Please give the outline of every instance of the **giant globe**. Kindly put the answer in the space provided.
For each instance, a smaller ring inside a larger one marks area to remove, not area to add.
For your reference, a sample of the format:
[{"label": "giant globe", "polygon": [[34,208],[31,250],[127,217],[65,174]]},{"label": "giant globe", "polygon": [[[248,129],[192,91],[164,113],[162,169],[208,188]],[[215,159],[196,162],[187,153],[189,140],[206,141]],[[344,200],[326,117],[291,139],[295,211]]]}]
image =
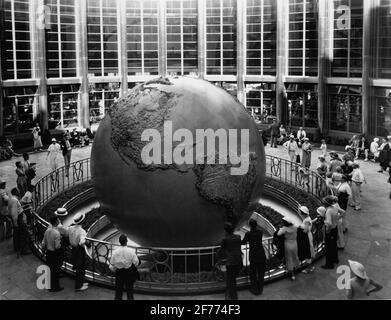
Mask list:
[{"label": "giant globe", "polygon": [[[224,222],[230,221],[241,227],[251,214],[251,204],[257,202],[261,195],[265,176],[265,158],[263,145],[255,123],[242,104],[225,90],[203,80],[186,77],[158,78],[138,85],[113,104],[100,124],[93,144],[91,158],[91,169],[95,193],[102,207],[114,225],[141,246],[168,247],[182,248],[217,245],[224,235]],[[233,174],[233,170],[245,163],[247,158],[247,170],[240,174]],[[188,134],[181,139],[174,135],[182,130]],[[241,143],[246,141],[244,132],[248,133],[247,148]],[[196,132],[204,132],[203,140]],[[229,132],[238,133],[230,137]],[[236,155],[230,153],[231,146]],[[177,161],[186,157],[186,161]]]}]

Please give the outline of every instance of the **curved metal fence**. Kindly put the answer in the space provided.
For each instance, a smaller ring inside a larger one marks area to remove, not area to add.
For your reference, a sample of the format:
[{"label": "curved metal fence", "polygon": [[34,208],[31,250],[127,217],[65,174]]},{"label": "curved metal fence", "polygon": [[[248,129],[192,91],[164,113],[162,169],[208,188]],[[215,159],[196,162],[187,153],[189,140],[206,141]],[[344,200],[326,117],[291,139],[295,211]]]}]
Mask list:
[{"label": "curved metal fence", "polygon": [[[225,289],[225,261],[220,252],[220,246],[192,248],[156,248],[134,247],[137,254],[141,259],[142,263],[139,268],[140,280],[136,284],[135,289],[142,291],[168,293],[193,293],[219,291]],[[85,159],[71,164],[68,176],[66,167],[62,167],[40,179],[36,184],[33,196],[33,206],[29,219],[33,242],[37,255],[44,259],[41,247],[41,242],[48,223],[39,214],[43,207],[51,200],[65,191],[81,183],[91,180],[90,169],[90,159]],[[266,156],[266,175],[274,180],[284,183],[313,196],[316,201],[333,192],[326,185],[325,181],[317,173],[310,170],[305,170],[298,164],[273,156]],[[88,280],[98,284],[114,286],[114,277],[109,268],[109,262],[112,251],[118,246],[109,242],[88,238],[90,246],[87,250],[88,257],[86,275]],[[263,245],[267,258],[265,281],[270,281],[285,275],[286,271],[284,263],[276,258],[276,249],[271,237],[264,239]],[[248,246],[242,246],[243,258],[243,268],[238,279],[238,286],[247,286],[249,282],[248,271],[249,273]],[[322,254],[323,246],[323,223],[318,223],[312,230],[315,244],[317,258]],[[273,196],[282,199],[288,207],[297,212],[299,204],[294,198],[277,189],[273,189]],[[63,269],[72,275],[73,271],[70,262],[70,251],[67,247]],[[105,215],[94,225],[98,228],[101,223],[107,223]],[[265,219],[260,214],[259,219]]]}]

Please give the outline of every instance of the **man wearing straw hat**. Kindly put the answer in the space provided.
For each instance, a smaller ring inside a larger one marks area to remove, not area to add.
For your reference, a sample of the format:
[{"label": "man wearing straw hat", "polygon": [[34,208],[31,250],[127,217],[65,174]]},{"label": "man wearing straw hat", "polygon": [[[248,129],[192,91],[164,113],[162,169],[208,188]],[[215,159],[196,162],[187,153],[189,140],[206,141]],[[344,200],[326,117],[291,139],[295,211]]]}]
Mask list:
[{"label": "man wearing straw hat", "polygon": [[82,228],[81,223],[85,218],[85,214],[77,214],[74,219],[73,225],[69,227],[68,232],[70,245],[72,246],[72,250],[71,259],[73,266],[73,270],[77,271],[76,272],[75,283],[75,291],[83,291],[88,289],[88,284],[85,280],[85,260],[86,252],[85,254],[86,238],[87,232]]},{"label": "man wearing straw hat", "polygon": [[60,274],[60,269],[62,264],[61,259],[61,237],[60,233],[57,228],[59,221],[55,215],[50,218],[50,224],[46,231],[45,230],[44,238],[42,242],[42,248],[46,255],[46,262],[50,269],[50,287],[49,291],[54,292],[62,291],[64,288],[60,286],[59,280]]},{"label": "man wearing straw hat", "polygon": [[[380,291],[382,288],[382,286],[373,280],[368,277],[364,267],[361,263],[352,260],[348,260],[349,265],[351,270],[355,277],[351,278],[347,283],[347,295],[348,299],[358,299],[366,297],[370,295],[370,293]],[[373,288],[369,289],[370,286],[373,286]]]}]

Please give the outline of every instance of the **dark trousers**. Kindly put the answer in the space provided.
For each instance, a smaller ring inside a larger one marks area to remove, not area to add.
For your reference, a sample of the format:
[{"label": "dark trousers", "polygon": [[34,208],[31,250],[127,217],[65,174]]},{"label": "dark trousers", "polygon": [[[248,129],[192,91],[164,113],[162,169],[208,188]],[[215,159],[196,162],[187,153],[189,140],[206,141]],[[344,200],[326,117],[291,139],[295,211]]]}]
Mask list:
[{"label": "dark trousers", "polygon": [[124,289],[125,288],[127,295],[127,300],[134,300],[133,293],[134,280],[131,273],[131,269],[129,268],[127,269],[117,269],[115,273],[115,300],[122,300],[123,293]]},{"label": "dark trousers", "polygon": [[54,289],[55,290],[59,288],[60,288],[59,279],[61,265],[60,260],[60,254],[59,250],[53,251],[47,250],[46,255],[46,262],[50,269],[50,289]]},{"label": "dark trousers", "polygon": [[325,238],[325,244],[326,262],[326,266],[330,266],[328,267],[334,266],[334,264],[339,262],[338,257],[338,249],[337,247],[338,231],[336,226],[335,228],[326,233]]},{"label": "dark trousers", "polygon": [[20,252],[20,248],[21,232],[20,228],[17,226],[13,226],[13,241],[14,251],[18,253]]},{"label": "dark trousers", "polygon": [[80,289],[83,285],[84,282],[85,284],[85,254],[84,247],[79,246],[77,247],[73,247],[72,250],[72,255],[71,260],[73,264],[73,271],[74,269],[76,274],[75,277],[75,289]]},{"label": "dark trousers", "polygon": [[265,262],[259,261],[250,261],[250,280],[251,284],[250,291],[255,294],[262,294],[264,285],[265,264]]},{"label": "dark trousers", "polygon": [[277,147],[277,135],[271,135],[271,142],[270,140],[271,147]]},{"label": "dark trousers", "polygon": [[241,268],[241,266],[237,265],[230,265],[232,266],[227,265],[226,268],[227,269],[226,276],[226,300],[238,300],[237,290],[236,283],[236,279],[238,275]]}]

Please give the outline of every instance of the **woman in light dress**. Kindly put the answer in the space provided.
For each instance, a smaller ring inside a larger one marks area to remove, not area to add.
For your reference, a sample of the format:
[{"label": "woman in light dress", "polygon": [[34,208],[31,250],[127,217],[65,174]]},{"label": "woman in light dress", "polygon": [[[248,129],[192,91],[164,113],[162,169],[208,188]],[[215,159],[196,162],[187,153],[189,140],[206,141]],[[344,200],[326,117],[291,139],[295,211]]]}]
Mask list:
[{"label": "woman in light dress", "polygon": [[34,151],[41,150],[43,146],[42,143],[40,133],[41,131],[38,123],[37,123],[35,128],[32,130],[34,146]]},{"label": "woman in light dress", "polygon": [[51,170],[54,171],[56,170],[58,166],[57,159],[61,151],[61,147],[60,146],[57,142],[55,138],[54,139],[53,137],[52,142],[48,149],[47,158],[49,161],[49,165]]},{"label": "woman in light dress", "polygon": [[303,153],[302,156],[302,166],[308,169],[311,165],[311,160],[312,146],[308,138],[304,138],[304,142],[302,146]]},{"label": "woman in light dress", "polygon": [[311,266],[311,264],[315,256],[315,251],[313,243],[312,227],[314,222],[318,219],[317,218],[313,219],[312,220],[309,214],[309,210],[308,207],[304,206],[300,206],[299,211],[304,215],[306,215],[306,217],[302,222],[302,223],[301,227],[308,236],[310,251],[311,258],[306,259],[306,261],[304,261],[310,265],[310,267],[304,270],[303,269],[303,273],[311,273],[315,270],[315,266]]},{"label": "woman in light dress", "polygon": [[288,219],[285,216],[283,219],[283,227],[278,231],[277,235],[284,235],[285,239],[284,244],[285,259],[286,267],[290,276],[291,280],[294,281],[295,277],[294,273],[296,268],[298,267],[300,263],[298,258],[297,235],[297,227]]}]

